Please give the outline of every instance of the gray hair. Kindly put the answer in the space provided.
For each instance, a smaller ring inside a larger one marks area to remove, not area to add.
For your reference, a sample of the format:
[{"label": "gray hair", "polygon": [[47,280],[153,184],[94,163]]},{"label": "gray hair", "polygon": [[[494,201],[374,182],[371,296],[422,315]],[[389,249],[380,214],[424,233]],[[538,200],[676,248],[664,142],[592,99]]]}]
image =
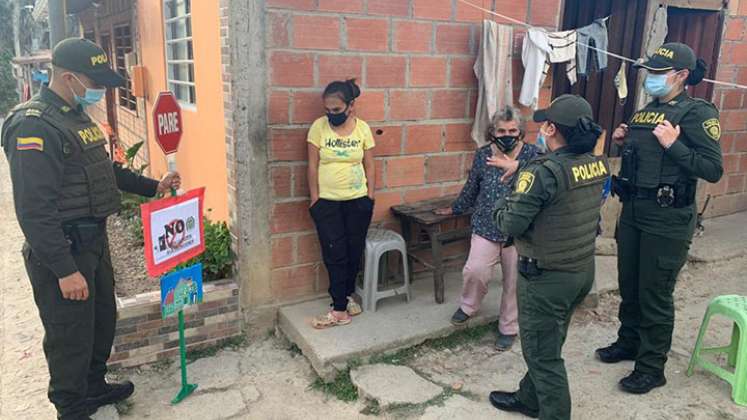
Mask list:
[{"label": "gray hair", "polygon": [[517,108],[507,105],[497,111],[491,120],[486,133],[486,139],[489,143],[491,139],[491,134],[500,122],[505,122],[514,121],[518,122],[520,131],[520,139],[523,139],[526,132],[526,121],[521,113]]}]

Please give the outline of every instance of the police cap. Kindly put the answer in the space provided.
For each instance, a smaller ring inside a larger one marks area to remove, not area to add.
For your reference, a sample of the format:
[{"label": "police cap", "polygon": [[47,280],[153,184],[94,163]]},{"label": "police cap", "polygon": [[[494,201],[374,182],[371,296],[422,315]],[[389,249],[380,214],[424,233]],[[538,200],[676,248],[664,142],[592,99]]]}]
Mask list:
[{"label": "police cap", "polygon": [[664,44],[656,50],[654,54],[649,57],[645,61],[642,59],[633,66],[638,67],[642,67],[648,70],[654,71],[681,70],[685,69],[692,70],[696,68],[697,59],[693,50],[685,44],[673,42]]},{"label": "police cap", "polygon": [[111,68],[108,57],[104,50],[96,44],[84,38],[68,38],[58,43],[53,51],[52,58],[52,65],[59,67],[78,73],[83,74],[99,85],[106,87],[119,87],[125,85],[125,79]]},{"label": "police cap", "polygon": [[535,122],[539,122],[550,121],[565,126],[574,127],[578,124],[579,120],[585,117],[593,121],[593,113],[590,104],[583,98],[577,95],[568,94],[564,94],[553,100],[548,108],[535,111],[533,118]]}]

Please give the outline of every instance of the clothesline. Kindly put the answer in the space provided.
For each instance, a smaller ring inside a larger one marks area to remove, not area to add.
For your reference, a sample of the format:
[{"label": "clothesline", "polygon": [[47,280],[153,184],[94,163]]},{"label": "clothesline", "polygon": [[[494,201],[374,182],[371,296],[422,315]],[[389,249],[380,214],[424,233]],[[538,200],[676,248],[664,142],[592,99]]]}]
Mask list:
[{"label": "clothesline", "polygon": [[[459,2],[488,14],[498,17],[505,20],[527,28],[534,28],[533,26],[526,22],[500,14],[491,10],[482,7],[465,0],[456,0]],[[600,49],[587,44],[587,48],[604,54],[620,60],[632,63],[637,63],[639,60],[634,59],[614,53],[608,50]],[[726,82],[705,78],[701,81],[713,84],[718,85],[743,89],[747,89],[747,85],[737,84],[738,83]],[[609,19],[609,16],[605,18],[605,20]]]}]

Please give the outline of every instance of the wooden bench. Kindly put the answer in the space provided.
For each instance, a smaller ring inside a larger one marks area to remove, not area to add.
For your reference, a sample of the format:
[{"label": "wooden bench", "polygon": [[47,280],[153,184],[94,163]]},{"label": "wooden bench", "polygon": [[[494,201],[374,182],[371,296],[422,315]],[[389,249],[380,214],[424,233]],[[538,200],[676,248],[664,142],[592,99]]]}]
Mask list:
[{"label": "wooden bench", "polygon": [[[469,238],[471,233],[470,223],[467,219],[466,228],[449,228],[443,225],[471,217],[472,211],[458,215],[438,215],[434,213],[435,209],[451,206],[457,196],[449,196],[436,199],[423,201],[411,204],[394,206],[391,210],[401,223],[402,234],[407,244],[408,257],[433,272],[435,299],[439,304],[444,302],[444,270],[446,262],[464,258],[464,254],[445,257],[443,255],[443,247],[450,243]],[[431,262],[426,261],[414,252],[430,248],[432,257]],[[452,224],[458,226],[457,222]],[[410,264],[411,269],[414,264]],[[415,235],[412,235],[414,229]]]}]

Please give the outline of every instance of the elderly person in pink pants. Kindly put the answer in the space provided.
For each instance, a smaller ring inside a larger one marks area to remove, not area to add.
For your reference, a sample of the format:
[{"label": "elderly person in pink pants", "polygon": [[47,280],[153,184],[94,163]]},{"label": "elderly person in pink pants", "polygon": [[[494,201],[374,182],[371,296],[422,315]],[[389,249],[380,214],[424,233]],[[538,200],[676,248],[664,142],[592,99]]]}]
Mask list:
[{"label": "elderly person in pink pants", "polygon": [[525,124],[517,110],[511,107],[506,107],[496,113],[486,133],[487,144],[476,152],[469,178],[459,196],[451,207],[435,210],[438,215],[460,214],[473,207],[471,248],[463,273],[464,284],[459,307],[450,319],[453,325],[463,325],[479,311],[482,301],[488,290],[487,285],[494,276],[494,268],[500,260],[502,269],[503,287],[501,302],[498,335],[495,346],[497,350],[504,351],[511,348],[518,332],[518,315],[516,290],[518,254],[509,237],[498,230],[493,217],[495,203],[500,199],[509,196],[512,190],[512,178],[518,169],[540,153],[536,146],[524,143]]}]

